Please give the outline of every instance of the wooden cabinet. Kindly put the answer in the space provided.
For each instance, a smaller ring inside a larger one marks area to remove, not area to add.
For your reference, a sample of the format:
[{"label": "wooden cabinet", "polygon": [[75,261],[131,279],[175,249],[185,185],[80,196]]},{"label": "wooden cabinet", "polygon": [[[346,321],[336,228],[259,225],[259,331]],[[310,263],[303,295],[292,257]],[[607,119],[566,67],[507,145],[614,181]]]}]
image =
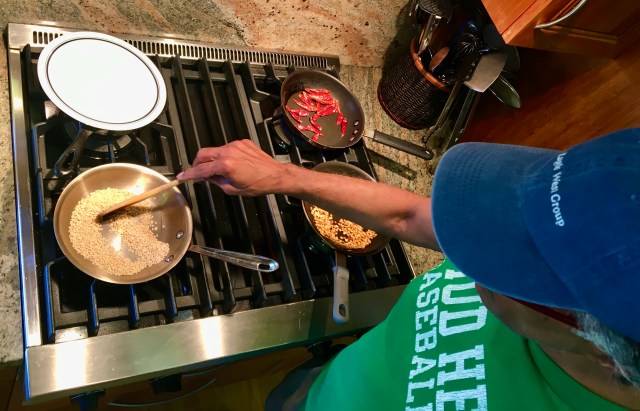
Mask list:
[{"label": "wooden cabinet", "polygon": [[[562,52],[576,53],[602,57],[615,57],[640,38],[640,0],[622,0],[613,2],[609,0],[481,0],[484,6],[507,43],[516,46]],[[548,27],[535,28],[569,15],[569,17]]]}]

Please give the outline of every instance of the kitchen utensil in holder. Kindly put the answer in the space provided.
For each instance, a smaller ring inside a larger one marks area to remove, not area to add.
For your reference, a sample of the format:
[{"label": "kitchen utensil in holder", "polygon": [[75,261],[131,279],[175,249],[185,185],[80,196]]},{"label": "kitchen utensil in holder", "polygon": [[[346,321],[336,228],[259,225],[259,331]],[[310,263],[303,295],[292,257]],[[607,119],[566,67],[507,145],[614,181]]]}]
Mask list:
[{"label": "kitchen utensil in holder", "polygon": [[449,88],[429,73],[425,66],[429,63],[427,53],[421,58],[416,52],[417,38],[411,41],[409,52],[402,57],[395,66],[391,67],[382,77],[377,90],[378,99],[383,109],[396,123],[405,128],[415,130],[424,129],[433,125],[442,111],[449,95]]}]

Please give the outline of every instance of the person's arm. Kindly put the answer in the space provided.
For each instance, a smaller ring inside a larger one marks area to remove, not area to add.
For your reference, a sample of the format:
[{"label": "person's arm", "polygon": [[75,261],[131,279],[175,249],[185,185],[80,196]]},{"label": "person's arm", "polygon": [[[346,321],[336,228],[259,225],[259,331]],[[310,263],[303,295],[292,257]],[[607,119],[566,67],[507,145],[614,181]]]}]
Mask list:
[{"label": "person's arm", "polygon": [[199,151],[192,167],[177,176],[179,180],[196,179],[207,179],[216,184],[227,194],[253,196],[273,193],[290,195],[309,202],[330,212],[339,217],[347,219],[382,234],[413,244],[439,250],[432,224],[430,199],[390,185],[339,175],[316,172],[289,163],[283,164],[270,157],[249,140],[238,140],[221,147],[204,148]]}]

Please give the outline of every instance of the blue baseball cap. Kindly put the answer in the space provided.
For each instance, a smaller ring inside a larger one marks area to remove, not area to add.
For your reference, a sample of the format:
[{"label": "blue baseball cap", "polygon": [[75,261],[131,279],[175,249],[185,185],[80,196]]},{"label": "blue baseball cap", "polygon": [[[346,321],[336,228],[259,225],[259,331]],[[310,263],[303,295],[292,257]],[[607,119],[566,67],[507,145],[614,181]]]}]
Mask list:
[{"label": "blue baseball cap", "polygon": [[444,154],[436,170],[432,193],[432,212],[436,237],[445,255],[465,274],[487,288],[508,296],[548,306],[588,312],[619,333],[640,343],[640,129],[627,129],[603,136],[577,145],[565,151],[486,143],[463,143],[453,147]]}]

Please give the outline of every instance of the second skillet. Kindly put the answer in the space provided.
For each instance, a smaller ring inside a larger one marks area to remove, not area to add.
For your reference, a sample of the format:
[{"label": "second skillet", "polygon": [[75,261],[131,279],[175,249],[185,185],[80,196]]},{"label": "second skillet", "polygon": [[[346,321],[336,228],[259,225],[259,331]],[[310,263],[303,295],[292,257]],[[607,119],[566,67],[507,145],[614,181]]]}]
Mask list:
[{"label": "second skillet", "polygon": [[[378,233],[366,247],[359,249],[353,249],[339,246],[329,241],[326,237],[322,235],[315,222],[311,210],[315,206],[305,201],[302,201],[303,210],[307,221],[324,244],[335,251],[335,265],[333,269],[334,277],[334,290],[333,317],[336,323],[342,324],[349,321],[348,289],[349,287],[349,272],[346,266],[346,259],[348,255],[357,256],[361,256],[373,254],[383,249],[391,239]],[[312,169],[324,173],[336,174],[375,181],[373,177],[361,169],[348,163],[336,161],[328,161],[330,162],[320,163]]]},{"label": "second skillet", "polygon": [[[434,156],[433,152],[426,148],[377,131],[365,130],[365,118],[363,109],[355,95],[338,79],[323,71],[308,69],[297,69],[288,75],[282,84],[280,95],[281,104],[288,128],[298,136],[312,145],[324,149],[344,149],[357,143],[363,135],[378,143],[383,144],[430,161]],[[345,134],[341,136],[341,127],[336,124],[337,113],[321,117],[317,121],[322,128],[323,135],[315,139],[313,132],[300,130],[297,125],[309,125],[309,116],[302,117],[302,123],[297,122],[286,108],[295,109],[300,108],[294,100],[298,100],[301,92],[306,89],[318,89],[330,91],[332,98],[339,101],[340,109],[348,122]]]}]

